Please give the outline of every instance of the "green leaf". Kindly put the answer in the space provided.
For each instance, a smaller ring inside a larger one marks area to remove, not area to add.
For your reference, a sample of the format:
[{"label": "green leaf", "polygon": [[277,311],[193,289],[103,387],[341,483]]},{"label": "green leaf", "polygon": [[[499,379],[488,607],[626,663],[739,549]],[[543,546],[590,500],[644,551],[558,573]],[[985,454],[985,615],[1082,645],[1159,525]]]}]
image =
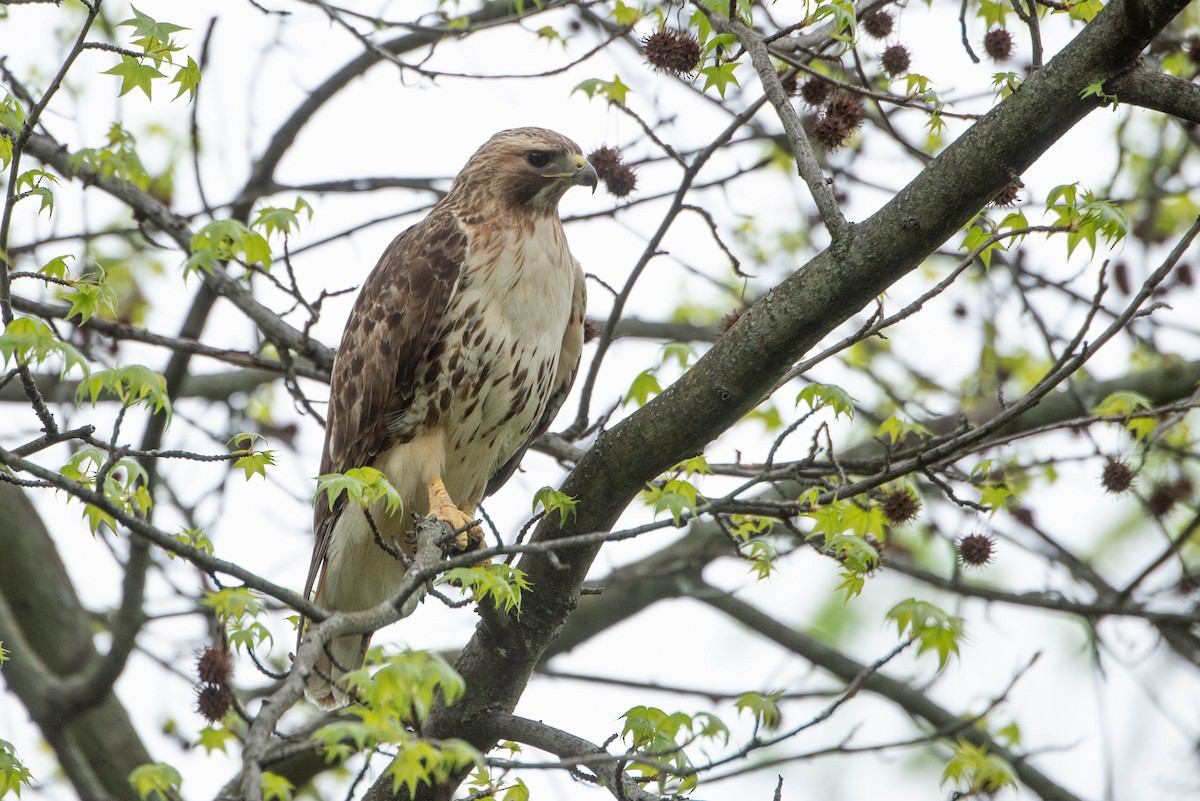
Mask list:
[{"label": "green leaf", "polygon": [[270,246],[265,237],[249,228],[239,221],[226,219],[210,222],[193,235],[191,242],[192,255],[185,263],[185,274],[194,269],[203,269],[211,273],[213,262],[240,259],[247,264],[260,263],[268,270],[272,263]]},{"label": "green leaf", "polygon": [[14,745],[0,738],[0,799],[11,792],[20,798],[22,787],[30,787],[33,779],[31,772],[17,758]]},{"label": "green leaf", "polygon": [[677,478],[669,480],[661,487],[651,484],[647,484],[647,489],[643,490],[643,497],[647,503],[653,506],[656,515],[663,511],[669,511],[676,525],[681,525],[683,512],[688,511],[694,516],[696,512],[698,489],[688,481]]},{"label": "green leaf", "polygon": [[833,2],[825,3],[817,6],[809,20],[814,23],[832,15],[835,22],[835,29],[831,36],[836,40],[849,43],[853,41],[856,24],[855,9],[853,3],[848,0],[833,0]]},{"label": "green leaf", "polygon": [[854,419],[854,400],[846,391],[835,385],[812,383],[803,388],[796,398],[796,405],[802,402],[806,402],[812,411],[828,406],[834,410],[835,418],[844,415],[849,419]]},{"label": "green leaf", "polygon": [[86,322],[99,311],[106,312],[110,317],[115,315],[117,300],[115,293],[102,278],[98,280],[80,280],[73,282],[71,292],[65,293],[63,297],[71,303],[66,319],[78,316],[81,324]]},{"label": "green leaf", "polygon": [[893,415],[880,424],[874,436],[889,438],[891,446],[902,445],[911,435],[921,438],[933,437],[933,432],[926,427],[918,423],[903,421]]},{"label": "green leaf", "polygon": [[227,443],[235,448],[231,452],[239,457],[233,464],[233,468],[244,470],[247,482],[254,474],[259,474],[265,479],[265,467],[275,464],[275,450],[256,451],[254,446],[257,439],[261,438],[261,435],[253,433],[241,433],[236,435]]},{"label": "green leaf", "polygon": [[662,392],[662,387],[652,370],[646,370],[639,374],[634,380],[622,403],[627,404],[632,401],[639,407],[645,405],[651,397],[658,395]]},{"label": "green leaf", "polygon": [[229,740],[235,740],[236,736],[234,732],[226,728],[216,728],[208,726],[200,731],[196,745],[205,749],[206,753],[210,754],[215,750],[226,754],[226,745]]},{"label": "green leaf", "polygon": [[290,234],[294,230],[298,230],[300,226],[299,216],[301,212],[306,213],[308,221],[312,219],[313,211],[311,206],[302,198],[298,197],[292,208],[272,207],[264,207],[257,212],[252,227],[262,229],[268,237],[276,233]]},{"label": "green leaf", "polygon": [[438,584],[454,584],[460,586],[469,593],[477,604],[490,599],[495,608],[505,612],[516,611],[519,618],[522,594],[531,588],[522,571],[502,563],[482,566],[454,568],[448,571],[438,580]]},{"label": "green leaf", "polygon": [[991,795],[1007,787],[1017,787],[1016,776],[1011,766],[1001,757],[988,753],[985,747],[975,745],[961,738],[951,747],[952,756],[943,773],[942,784],[952,781],[959,785],[967,796]]},{"label": "green leaf", "polygon": [[134,28],[133,36],[139,38],[145,37],[164,45],[169,44],[170,34],[189,29],[169,23],[161,23],[131,6],[134,17],[118,23],[117,27],[130,27]]},{"label": "green leaf", "polygon": [[121,55],[121,63],[100,74],[116,75],[122,77],[122,86],[118,96],[123,96],[135,88],[141,89],[148,98],[152,98],[152,80],[167,77],[156,68],[147,64],[142,64],[138,59],[128,55]]},{"label": "green leaf", "polygon": [[140,765],[129,774],[128,781],[142,801],[149,801],[154,798],[163,801],[168,801],[178,794],[182,779],[178,771],[171,765],[161,762]]},{"label": "green leaf", "polygon": [[698,70],[699,74],[705,77],[705,82],[702,88],[703,92],[715,87],[722,98],[724,98],[729,85],[740,86],[734,72],[740,64],[735,61],[709,67],[705,67]]},{"label": "green leaf", "polygon": [[576,512],[577,499],[556,490],[549,485],[538,490],[534,497],[532,510],[536,515],[539,505],[543,508],[547,517],[557,512],[559,516],[559,528],[563,526],[568,518],[574,516]]},{"label": "green leaf", "polygon": [[899,636],[904,637],[906,633],[917,641],[919,655],[931,650],[937,653],[939,660],[939,669],[943,668],[951,654],[957,655],[959,651],[958,644],[963,635],[963,622],[961,618],[949,614],[930,603],[911,598],[894,605],[885,616],[896,623]]},{"label": "green leaf", "polygon": [[637,5],[631,6],[627,5],[621,0],[616,1],[609,13],[616,25],[623,27],[631,27],[643,18],[643,13]]},{"label": "green leaf", "polygon": [[41,321],[26,317],[16,317],[8,324],[0,336],[0,353],[6,365],[11,359],[18,365],[34,365],[44,363],[52,354],[61,357],[64,365],[61,375],[65,376],[73,367],[78,367],[86,377],[90,371],[81,353],[73,346],[61,340],[50,327]]},{"label": "green leaf", "polygon": [[1092,409],[1092,413],[1099,416],[1124,418],[1124,427],[1140,442],[1157,428],[1158,421],[1152,414],[1148,414],[1153,407],[1151,401],[1142,394],[1130,391],[1118,391],[1109,395]]},{"label": "green leaf", "polygon": [[337,500],[343,493],[347,494],[348,502],[356,504],[365,509],[373,503],[379,501],[384,501],[386,511],[390,516],[403,508],[402,501],[396,489],[382,472],[372,467],[351,468],[343,473],[332,473],[318,476],[315,497],[319,497],[322,493],[326,493],[330,510],[334,507]]},{"label": "green leaf", "polygon": [[985,20],[985,27],[1004,26],[1005,19],[1010,10],[1009,5],[1003,0],[980,0],[980,6],[976,13]]},{"label": "green leaf", "polygon": [[778,728],[782,720],[781,711],[777,702],[783,693],[778,692],[767,694],[755,692],[747,692],[739,696],[735,702],[735,707],[740,711],[747,711],[751,713],[758,724],[768,731],[772,731]]},{"label": "green leaf", "polygon": [[81,381],[76,391],[76,402],[80,403],[87,397],[94,406],[102,394],[114,395],[124,407],[144,403],[156,413],[164,412],[169,423],[171,416],[171,406],[165,376],[142,365],[129,365],[124,367],[107,369],[94,372]]},{"label": "green leaf", "polygon": [[529,801],[530,797],[529,791],[524,782],[519,777],[515,785],[507,789],[501,801]]},{"label": "green leaf", "polygon": [[187,92],[189,102],[194,100],[197,89],[202,77],[199,66],[192,58],[188,57],[186,66],[179,67],[171,81],[172,84],[179,84],[179,89],[174,99],[178,99]]},{"label": "green leaf", "polygon": [[599,79],[588,79],[578,84],[571,92],[582,91],[591,99],[598,95],[606,98],[611,102],[622,104],[626,103],[626,98],[631,89],[620,80],[619,76],[615,75],[612,81],[606,81]]},{"label": "green leaf", "polygon": [[1104,80],[1102,79],[1086,86],[1080,93],[1080,98],[1085,99],[1091,96],[1095,96],[1103,103],[1111,104],[1111,108],[1115,111],[1118,106],[1118,99],[1116,95],[1108,93],[1104,90]]},{"label": "green leaf", "polygon": [[264,770],[259,779],[264,801],[292,801],[295,785],[285,777]]}]

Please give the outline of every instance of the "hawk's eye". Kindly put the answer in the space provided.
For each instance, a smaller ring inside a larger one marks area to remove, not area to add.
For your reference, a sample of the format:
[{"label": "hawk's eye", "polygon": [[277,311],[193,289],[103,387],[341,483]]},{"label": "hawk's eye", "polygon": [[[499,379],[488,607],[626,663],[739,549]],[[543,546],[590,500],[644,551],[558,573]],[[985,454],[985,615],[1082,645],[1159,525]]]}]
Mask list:
[{"label": "hawk's eye", "polygon": [[527,151],[525,156],[526,160],[532,167],[540,169],[546,167],[552,158],[549,152],[537,150]]}]

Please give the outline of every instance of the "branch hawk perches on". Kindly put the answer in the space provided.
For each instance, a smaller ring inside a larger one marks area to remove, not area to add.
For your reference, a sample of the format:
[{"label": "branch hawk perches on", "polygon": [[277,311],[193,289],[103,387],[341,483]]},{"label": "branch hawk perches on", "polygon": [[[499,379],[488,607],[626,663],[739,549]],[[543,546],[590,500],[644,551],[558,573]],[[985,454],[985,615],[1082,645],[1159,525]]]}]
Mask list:
[{"label": "branch hawk perches on", "polygon": [[[556,207],[564,192],[577,185],[597,186],[597,174],[574,142],[547,129],[525,128],[498,132],[471,157],[446,195],[422,221],[397,236],[363,285],[348,322],[333,366],[322,475],[370,465],[382,471],[401,494],[403,509],[389,516],[379,503],[369,510],[385,541],[411,551],[412,515],[432,514],[458,528],[469,522],[479,501],[510,478],[530,443],[547,429],[570,388],[581,355],[585,299],[584,274],[568,248]],[[365,514],[343,498],[332,510],[323,496],[315,506],[315,544],[305,589],[319,606],[335,612],[370,608],[395,594],[405,571],[401,563],[377,546]],[[347,701],[336,679],[362,665],[370,635],[355,635],[332,641],[306,680],[308,698],[329,709]],[[468,532],[474,545],[483,538],[477,527]]]}]

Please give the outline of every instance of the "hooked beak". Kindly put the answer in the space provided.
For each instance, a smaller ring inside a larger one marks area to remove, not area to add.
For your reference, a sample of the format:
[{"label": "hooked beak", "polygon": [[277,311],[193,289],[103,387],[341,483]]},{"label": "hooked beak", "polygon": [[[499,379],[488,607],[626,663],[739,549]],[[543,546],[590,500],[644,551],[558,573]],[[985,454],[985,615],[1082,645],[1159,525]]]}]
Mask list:
[{"label": "hooked beak", "polygon": [[594,194],[598,185],[598,175],[594,167],[580,155],[578,158],[577,169],[574,181],[576,184],[589,186]]}]

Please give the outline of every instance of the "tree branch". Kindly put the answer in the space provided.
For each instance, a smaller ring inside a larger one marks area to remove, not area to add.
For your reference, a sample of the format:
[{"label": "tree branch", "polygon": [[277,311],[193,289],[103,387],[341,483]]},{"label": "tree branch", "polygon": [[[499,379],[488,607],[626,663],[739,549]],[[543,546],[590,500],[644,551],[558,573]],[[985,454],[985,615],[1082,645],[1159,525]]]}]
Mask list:
[{"label": "tree branch", "polygon": [[1200,124],[1200,85],[1164,73],[1138,66],[1128,72],[1110,79],[1104,83],[1105,91],[1116,96],[1118,103],[1138,106],[1165,113],[1186,121]]}]

